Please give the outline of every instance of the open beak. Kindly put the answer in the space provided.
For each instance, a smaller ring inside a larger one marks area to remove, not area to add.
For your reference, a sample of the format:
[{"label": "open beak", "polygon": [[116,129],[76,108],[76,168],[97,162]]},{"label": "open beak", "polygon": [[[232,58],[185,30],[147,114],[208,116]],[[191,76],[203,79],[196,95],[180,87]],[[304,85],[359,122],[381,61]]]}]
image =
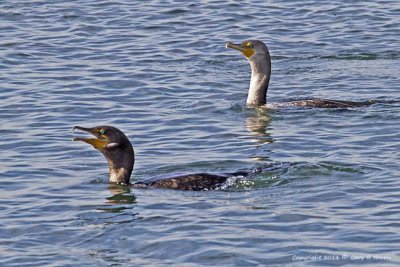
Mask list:
[{"label": "open beak", "polygon": [[76,126],[73,128],[73,132],[76,130],[78,130],[86,132],[91,134],[96,138],[89,138],[77,137],[73,137],[73,140],[71,141],[82,141],[87,143],[91,145],[96,149],[104,149],[107,145],[109,142],[109,141],[106,136],[101,135],[98,130],[97,128],[86,128],[78,126]]},{"label": "open beak", "polygon": [[229,48],[237,50],[241,52],[248,58],[250,58],[255,52],[253,48],[247,48],[242,46],[242,44],[236,44],[229,42],[227,43],[226,44],[226,48]]}]

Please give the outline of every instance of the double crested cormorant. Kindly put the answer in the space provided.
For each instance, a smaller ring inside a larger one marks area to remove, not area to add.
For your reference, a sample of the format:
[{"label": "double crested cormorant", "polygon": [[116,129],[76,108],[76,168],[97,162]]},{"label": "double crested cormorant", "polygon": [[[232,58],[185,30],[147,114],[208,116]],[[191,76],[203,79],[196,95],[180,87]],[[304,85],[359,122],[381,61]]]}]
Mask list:
[{"label": "double crested cormorant", "polygon": [[[134,151],[131,143],[124,133],[115,127],[109,126],[99,126],[91,128],[84,128],[76,125],[73,130],[80,130],[92,134],[94,138],[73,137],[73,141],[82,141],[91,145],[102,153],[108,162],[109,168],[109,182],[121,184],[130,184],[130,179],[134,164]],[[149,181],[140,181],[132,184],[133,187],[149,187],[199,191],[200,190],[212,190],[224,184],[229,177],[240,176],[246,176],[250,173],[243,171],[234,173],[218,174],[199,173],[183,175],[167,178],[154,179]]]},{"label": "double crested cormorant", "polygon": [[[226,43],[226,47],[237,50],[243,53],[249,61],[251,68],[251,80],[246,104],[250,106],[261,106],[266,104],[266,96],[271,74],[271,57],[267,46],[262,42],[258,40],[249,40],[243,42],[240,44],[234,44],[230,42]],[[356,107],[373,104],[375,101],[371,101],[358,102],[337,100],[317,99],[311,99],[307,100],[301,100],[282,103],[267,104],[267,107],[273,107],[271,108],[279,107],[294,106],[320,108],[343,108]]]}]

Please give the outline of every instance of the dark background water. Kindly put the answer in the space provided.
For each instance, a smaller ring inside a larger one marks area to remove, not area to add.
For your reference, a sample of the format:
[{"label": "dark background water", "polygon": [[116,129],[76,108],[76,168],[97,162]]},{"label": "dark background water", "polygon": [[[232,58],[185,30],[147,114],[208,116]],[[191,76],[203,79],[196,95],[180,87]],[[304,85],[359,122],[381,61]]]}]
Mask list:
[{"label": "dark background water", "polygon": [[[225,42],[259,39],[267,43],[272,55],[273,72],[268,101],[278,102],[300,98],[318,97],[351,100],[399,99],[400,47],[400,5],[398,1],[331,1],[326,4],[319,1],[252,1],[245,2],[209,1],[192,3],[184,1],[6,1],[0,1],[0,190],[0,265],[5,266],[39,266],[174,265],[247,266],[357,265],[361,264],[398,266],[400,262],[400,233],[399,104],[380,104],[358,109],[341,110],[287,109],[276,110],[248,109],[244,106],[250,75],[248,63],[238,51],[224,49]],[[264,171],[245,182],[237,182],[227,190],[208,192],[190,192],[167,190],[139,190],[107,184],[107,166],[101,155],[83,143],[73,143],[71,131],[74,125],[93,126],[106,123],[121,128],[131,139],[137,152],[133,180],[179,172],[219,172],[262,167]]]}]

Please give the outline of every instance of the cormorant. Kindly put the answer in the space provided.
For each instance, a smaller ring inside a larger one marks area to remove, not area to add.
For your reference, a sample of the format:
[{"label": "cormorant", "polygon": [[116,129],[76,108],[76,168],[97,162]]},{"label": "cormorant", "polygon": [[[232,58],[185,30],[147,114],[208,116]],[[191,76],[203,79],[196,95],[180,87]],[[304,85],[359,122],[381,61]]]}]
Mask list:
[{"label": "cormorant", "polygon": [[257,40],[247,40],[238,45],[230,42],[226,43],[226,48],[231,48],[240,51],[245,55],[251,66],[251,77],[249,90],[246,104],[250,106],[259,106],[266,105],[271,108],[293,106],[320,108],[347,108],[363,106],[372,104],[377,102],[371,100],[360,102],[336,100],[320,99],[313,99],[292,101],[283,103],[277,103],[267,104],[266,97],[271,74],[271,59],[268,47],[261,41]]},{"label": "cormorant", "polygon": [[[135,159],[133,147],[130,141],[122,131],[112,126],[99,126],[91,128],[87,128],[75,126],[72,131],[79,130],[92,134],[94,138],[73,137],[73,141],[82,141],[91,145],[102,153],[108,162],[109,168],[109,182],[129,185]],[[240,171],[235,173],[217,174],[200,173],[180,175],[168,178],[158,178],[147,181],[134,182],[131,186],[140,188],[147,187],[164,188],[186,190],[210,190],[215,189],[224,184],[229,177],[240,176],[246,176],[251,173],[244,171]]]}]

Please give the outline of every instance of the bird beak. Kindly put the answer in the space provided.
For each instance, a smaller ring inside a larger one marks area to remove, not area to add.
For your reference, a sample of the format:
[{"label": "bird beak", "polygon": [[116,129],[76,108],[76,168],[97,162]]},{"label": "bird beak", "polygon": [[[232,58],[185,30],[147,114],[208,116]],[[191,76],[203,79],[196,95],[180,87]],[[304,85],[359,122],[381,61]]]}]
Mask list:
[{"label": "bird beak", "polygon": [[226,48],[229,48],[237,50],[241,52],[248,58],[250,58],[255,52],[253,48],[246,48],[244,47],[240,44],[236,44],[229,42],[227,43],[226,44]]},{"label": "bird beak", "polygon": [[239,44],[235,44],[231,42],[227,42],[225,46],[227,47],[225,48],[231,48],[237,50],[242,51],[241,45]]},{"label": "bird beak", "polygon": [[96,149],[105,149],[109,141],[107,137],[100,134],[98,129],[96,128],[86,128],[78,126],[73,127],[73,132],[77,130],[83,131],[91,134],[96,137],[94,138],[93,138],[73,137],[72,141],[82,141],[87,143],[91,145]]}]

